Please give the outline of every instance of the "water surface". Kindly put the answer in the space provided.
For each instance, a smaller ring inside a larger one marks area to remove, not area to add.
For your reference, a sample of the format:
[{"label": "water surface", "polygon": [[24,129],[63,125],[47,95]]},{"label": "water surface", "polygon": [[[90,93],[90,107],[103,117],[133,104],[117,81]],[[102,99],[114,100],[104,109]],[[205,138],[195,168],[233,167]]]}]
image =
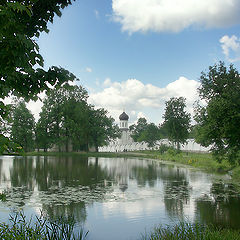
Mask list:
[{"label": "water surface", "polygon": [[1,221],[8,221],[9,214],[22,209],[28,217],[32,215],[39,215],[41,211],[53,218],[73,215],[77,221],[76,228],[82,225],[89,231],[88,240],[103,240],[113,239],[120,240],[140,238],[140,234],[150,230],[159,224],[172,224],[182,220],[197,221],[235,228],[240,228],[240,201],[239,186],[228,184],[222,180],[225,176],[221,177],[184,167],[153,160],[147,160],[132,158],[93,158],[71,157],[17,157],[1,156],[0,161],[0,192],[6,192],[7,202],[0,202],[0,215]]}]

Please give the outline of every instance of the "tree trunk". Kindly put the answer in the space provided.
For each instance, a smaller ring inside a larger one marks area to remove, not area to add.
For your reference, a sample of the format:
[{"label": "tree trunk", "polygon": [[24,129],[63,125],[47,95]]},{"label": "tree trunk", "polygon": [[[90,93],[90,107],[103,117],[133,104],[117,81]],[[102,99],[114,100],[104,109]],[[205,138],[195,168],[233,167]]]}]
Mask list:
[{"label": "tree trunk", "polygon": [[180,151],[180,144],[178,140],[177,143],[177,150]]}]

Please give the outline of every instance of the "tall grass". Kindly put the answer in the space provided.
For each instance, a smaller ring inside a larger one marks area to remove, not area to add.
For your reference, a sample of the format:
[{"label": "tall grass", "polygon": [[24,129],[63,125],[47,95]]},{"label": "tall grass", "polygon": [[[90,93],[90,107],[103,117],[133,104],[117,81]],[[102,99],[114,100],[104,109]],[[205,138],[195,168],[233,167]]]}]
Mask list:
[{"label": "tall grass", "polygon": [[67,219],[61,217],[54,221],[48,219],[41,214],[40,217],[36,217],[35,223],[32,223],[32,219],[29,221],[26,220],[26,216],[21,212],[10,216],[10,224],[0,223],[0,239],[8,240],[12,239],[17,240],[84,240],[89,232],[84,232],[82,227],[77,234],[73,233],[75,222],[73,218],[71,217]]},{"label": "tall grass", "polygon": [[142,235],[142,240],[240,240],[240,231],[238,230],[225,229],[221,229],[211,226],[207,226],[197,223],[193,224],[184,222],[180,223],[173,226],[167,226],[165,227],[161,226],[157,227],[149,234]]}]

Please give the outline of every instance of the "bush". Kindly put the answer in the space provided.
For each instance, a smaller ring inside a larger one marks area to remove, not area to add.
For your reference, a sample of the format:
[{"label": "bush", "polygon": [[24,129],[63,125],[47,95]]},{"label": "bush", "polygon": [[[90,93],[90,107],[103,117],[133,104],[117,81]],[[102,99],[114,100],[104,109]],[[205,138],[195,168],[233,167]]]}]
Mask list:
[{"label": "bush", "polygon": [[176,149],[173,147],[169,147],[168,151],[167,149],[167,154],[169,154],[171,156],[175,156],[180,153],[181,153],[181,151]]},{"label": "bush", "polygon": [[162,154],[166,152],[170,147],[165,144],[161,144],[159,147],[159,151],[161,155]]}]

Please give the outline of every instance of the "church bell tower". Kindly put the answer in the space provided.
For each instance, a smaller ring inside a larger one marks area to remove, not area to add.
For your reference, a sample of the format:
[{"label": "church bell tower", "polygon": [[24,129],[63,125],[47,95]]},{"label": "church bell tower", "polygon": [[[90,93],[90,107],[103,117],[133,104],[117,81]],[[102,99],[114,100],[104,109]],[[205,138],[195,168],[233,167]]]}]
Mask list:
[{"label": "church bell tower", "polygon": [[128,130],[128,122],[129,116],[124,112],[119,116],[120,124],[119,126],[121,130]]}]

